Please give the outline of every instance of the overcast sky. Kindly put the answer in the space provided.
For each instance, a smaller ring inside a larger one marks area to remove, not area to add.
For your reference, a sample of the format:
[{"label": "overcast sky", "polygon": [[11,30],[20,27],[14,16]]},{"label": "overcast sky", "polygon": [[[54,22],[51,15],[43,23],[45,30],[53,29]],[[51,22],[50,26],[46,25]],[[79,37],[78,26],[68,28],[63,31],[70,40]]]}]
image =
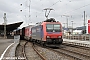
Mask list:
[{"label": "overcast sky", "polygon": [[[44,21],[46,19],[45,16],[45,10],[42,9],[49,8],[55,9],[51,11],[49,17],[50,19],[51,17],[56,19],[56,21],[60,21],[64,27],[64,25],[63,23],[66,23],[66,16],[68,16],[67,19],[68,17],[68,24],[69,26],[73,25],[71,23],[72,20],[74,23],[74,27],[81,26],[83,26],[84,21],[83,14],[84,16],[84,11],[85,11],[87,16],[86,20],[90,19],[90,0],[0,0],[0,23],[1,25],[4,21],[3,17],[5,12],[6,14],[7,20],[7,24],[15,23],[19,22],[23,22],[21,21],[25,22],[20,26],[22,27],[31,23],[31,22],[34,23]],[[30,5],[30,19],[29,16],[29,3]],[[22,5],[22,6],[20,5],[21,3]],[[21,9],[22,11],[22,12],[20,11]],[[63,16],[64,14],[65,16]],[[66,25],[65,26],[66,28]]]}]

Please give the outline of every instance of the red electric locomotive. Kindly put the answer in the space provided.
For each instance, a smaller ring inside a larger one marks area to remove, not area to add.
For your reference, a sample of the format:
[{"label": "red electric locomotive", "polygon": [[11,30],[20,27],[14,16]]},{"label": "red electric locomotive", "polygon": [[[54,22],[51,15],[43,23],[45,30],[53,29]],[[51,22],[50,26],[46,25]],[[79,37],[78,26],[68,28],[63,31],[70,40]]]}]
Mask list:
[{"label": "red electric locomotive", "polygon": [[33,42],[37,42],[40,43],[44,45],[49,44],[62,44],[63,41],[62,36],[62,26],[60,22],[56,22],[53,18],[49,18],[51,19],[48,19],[40,24],[40,25],[35,26],[31,28],[31,30],[32,34],[31,34]]}]

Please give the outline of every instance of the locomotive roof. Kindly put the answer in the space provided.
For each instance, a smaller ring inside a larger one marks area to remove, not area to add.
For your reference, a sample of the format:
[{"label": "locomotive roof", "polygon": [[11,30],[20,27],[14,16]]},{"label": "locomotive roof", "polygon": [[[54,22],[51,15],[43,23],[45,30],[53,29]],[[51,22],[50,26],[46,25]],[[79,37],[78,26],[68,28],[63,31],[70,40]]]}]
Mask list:
[{"label": "locomotive roof", "polygon": [[56,22],[54,18],[49,18],[51,19],[47,19],[43,22]]},{"label": "locomotive roof", "polygon": [[36,23],[36,27],[38,25],[40,25],[44,22],[56,22],[54,18],[49,18],[51,19],[46,19],[45,21]]}]

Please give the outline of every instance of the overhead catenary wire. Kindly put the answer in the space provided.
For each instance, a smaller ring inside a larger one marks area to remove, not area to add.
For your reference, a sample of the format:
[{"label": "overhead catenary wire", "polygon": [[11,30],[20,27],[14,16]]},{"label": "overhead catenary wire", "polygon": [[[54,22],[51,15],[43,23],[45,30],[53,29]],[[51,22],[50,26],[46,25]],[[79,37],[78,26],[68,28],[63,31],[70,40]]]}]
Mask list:
[{"label": "overhead catenary wire", "polygon": [[[80,7],[73,10],[67,12],[67,13],[75,11],[85,7],[90,5],[90,4],[85,4],[87,5],[84,5]],[[84,26],[85,24],[85,16],[84,18]],[[65,14],[67,15],[66,12]],[[60,16],[61,16],[61,15],[60,14]],[[87,17],[87,16],[86,15],[86,17]]]},{"label": "overhead catenary wire", "polygon": [[30,14],[30,10],[31,4],[31,0],[29,0],[29,21],[31,16]]},{"label": "overhead catenary wire", "polygon": [[84,5],[80,7],[70,11],[69,11],[64,14],[71,12],[78,10],[85,7],[90,5],[90,4],[85,4],[87,5]]},{"label": "overhead catenary wire", "polygon": [[51,7],[60,2],[62,1],[58,0],[58,1],[54,3],[49,7]]},{"label": "overhead catenary wire", "polygon": [[[86,4],[88,5],[85,5],[81,7],[77,8],[73,10],[72,11],[74,11],[80,9],[89,5],[90,5],[90,4]],[[51,7],[55,5],[60,2],[61,2],[63,1],[59,0],[57,1],[50,6],[48,7]],[[69,11],[64,14],[71,12],[71,11]],[[73,1],[68,1],[71,2]],[[41,1],[43,0],[39,0]],[[39,14],[41,14],[40,12]]]},{"label": "overhead catenary wire", "polygon": [[[90,5],[90,3],[88,4],[87,4],[75,9],[67,12],[65,13],[64,14],[75,11],[85,7]],[[55,5],[60,2],[61,2],[63,1],[59,0],[58,1],[54,3],[49,7],[51,7]],[[70,0],[69,2],[71,2]]]},{"label": "overhead catenary wire", "polygon": [[[60,0],[57,1],[50,6],[49,8],[50,8],[60,2],[62,1]],[[41,1],[43,0],[39,0]],[[39,14],[41,14],[40,12]],[[42,11],[43,13],[43,10]]]},{"label": "overhead catenary wire", "polygon": [[[80,7],[72,10],[64,13],[64,14],[75,11],[85,7],[90,5],[90,4],[86,4],[86,5]],[[63,1],[59,0],[57,1],[50,6],[48,7],[51,7],[55,5],[60,2],[61,2]],[[42,1],[44,0],[39,0]],[[73,1],[68,1],[71,2]],[[41,14],[40,12],[39,15]],[[42,10],[42,12],[43,12],[43,11]],[[36,15],[36,17],[37,17],[37,16]]]}]

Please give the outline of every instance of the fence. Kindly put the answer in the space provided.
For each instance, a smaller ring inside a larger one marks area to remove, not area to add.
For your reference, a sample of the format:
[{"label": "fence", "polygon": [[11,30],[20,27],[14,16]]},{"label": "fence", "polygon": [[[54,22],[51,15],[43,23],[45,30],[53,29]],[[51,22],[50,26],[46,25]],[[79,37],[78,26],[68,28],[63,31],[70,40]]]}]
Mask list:
[{"label": "fence", "polygon": [[84,35],[69,35],[67,36],[63,35],[63,38],[68,39],[70,39],[75,40],[73,39],[78,40],[85,40],[83,41],[87,40],[90,41],[90,34],[86,34]]}]

